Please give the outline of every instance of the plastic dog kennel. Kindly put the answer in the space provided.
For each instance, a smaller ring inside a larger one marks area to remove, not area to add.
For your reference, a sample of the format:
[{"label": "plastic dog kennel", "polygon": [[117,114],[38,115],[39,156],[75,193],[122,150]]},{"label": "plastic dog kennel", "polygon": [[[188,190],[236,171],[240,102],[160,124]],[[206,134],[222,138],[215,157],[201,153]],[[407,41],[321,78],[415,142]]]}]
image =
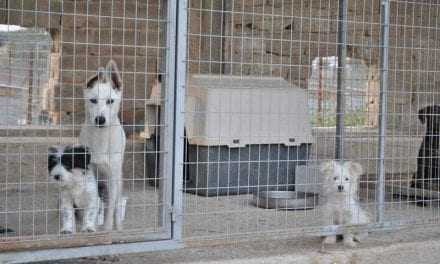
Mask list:
[{"label": "plastic dog kennel", "polygon": [[251,193],[258,191],[281,190],[295,190],[295,172],[297,166],[303,164],[307,161],[312,141],[311,126],[308,114],[306,90],[293,86],[282,78],[229,76],[194,75],[190,80],[187,89],[185,108],[185,123],[187,143],[186,149],[185,178],[185,191],[206,196]]}]

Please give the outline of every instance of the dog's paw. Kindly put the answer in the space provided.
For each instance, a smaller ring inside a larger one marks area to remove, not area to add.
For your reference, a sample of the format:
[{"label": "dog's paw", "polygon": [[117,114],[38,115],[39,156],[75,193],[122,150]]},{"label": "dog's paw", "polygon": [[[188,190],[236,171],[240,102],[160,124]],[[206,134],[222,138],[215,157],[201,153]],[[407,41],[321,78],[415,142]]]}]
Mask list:
[{"label": "dog's paw", "polygon": [[96,228],[92,226],[86,226],[88,227],[83,227],[82,230],[82,232],[89,233],[91,233],[96,232]]},{"label": "dog's paw", "polygon": [[355,240],[353,241],[359,242],[359,243],[363,241],[368,238],[368,232],[363,232],[365,233],[360,233],[355,235],[353,239]]},{"label": "dog's paw", "polygon": [[352,248],[356,247],[356,244],[354,240],[352,239],[344,239],[343,244],[348,247]]},{"label": "dog's paw", "polygon": [[322,243],[325,244],[335,244],[336,242],[336,236],[327,236],[323,238]]},{"label": "dog's paw", "polygon": [[64,235],[68,235],[73,234],[73,230],[69,229],[63,229],[59,232]]}]

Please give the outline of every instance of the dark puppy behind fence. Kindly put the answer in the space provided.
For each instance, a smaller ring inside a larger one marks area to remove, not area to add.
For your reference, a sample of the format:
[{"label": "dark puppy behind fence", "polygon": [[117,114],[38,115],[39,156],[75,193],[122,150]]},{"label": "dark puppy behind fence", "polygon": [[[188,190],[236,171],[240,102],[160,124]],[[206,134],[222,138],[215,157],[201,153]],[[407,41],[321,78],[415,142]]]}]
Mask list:
[{"label": "dark puppy behind fence", "polygon": [[440,155],[439,151],[440,145],[440,105],[430,105],[419,110],[418,117],[421,123],[426,125],[426,132],[419,150],[417,161],[417,171],[413,183],[413,187],[427,189],[435,190],[439,191],[439,187],[438,182],[440,173],[439,162]]}]

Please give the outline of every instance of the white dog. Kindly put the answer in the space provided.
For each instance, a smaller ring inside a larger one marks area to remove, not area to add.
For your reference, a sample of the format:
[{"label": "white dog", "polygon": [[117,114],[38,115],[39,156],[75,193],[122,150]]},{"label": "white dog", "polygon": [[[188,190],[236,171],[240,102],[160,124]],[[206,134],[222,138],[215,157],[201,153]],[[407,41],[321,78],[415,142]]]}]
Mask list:
[{"label": "white dog", "polygon": [[67,234],[74,233],[76,229],[75,226],[76,213],[82,212],[83,219],[81,232],[95,232],[99,213],[103,214],[100,208],[102,199],[105,199],[105,187],[98,188],[98,172],[106,178],[109,171],[104,168],[98,167],[90,163],[91,157],[87,147],[83,146],[61,146],[49,148],[48,163],[49,176],[60,185],[60,206],[62,217],[62,224],[61,233]]},{"label": "white dog", "polygon": [[90,78],[84,91],[86,116],[86,120],[80,132],[80,143],[89,147],[91,152],[92,162],[98,164],[107,164],[111,171],[111,175],[109,179],[108,186],[109,197],[106,206],[104,225],[105,230],[112,230],[115,221],[117,231],[122,229],[123,211],[121,204],[123,199],[122,194],[123,187],[122,178],[122,169],[126,140],[125,133],[121,125],[118,115],[122,98],[122,81],[116,63],[110,59],[105,69],[100,67],[96,75]]},{"label": "white dog", "polygon": [[[358,194],[359,178],[362,173],[362,168],[360,164],[352,162],[344,162],[330,161],[321,165],[321,172],[324,178],[320,200],[322,201],[323,221],[330,221],[334,225],[353,225],[366,224],[370,221],[367,213],[361,208],[358,199]],[[343,240],[344,244],[351,247],[355,247],[355,241],[360,242],[361,237],[366,237],[366,233],[348,233],[343,234]],[[323,239],[323,244],[331,244],[336,242],[336,236],[328,236]]]}]

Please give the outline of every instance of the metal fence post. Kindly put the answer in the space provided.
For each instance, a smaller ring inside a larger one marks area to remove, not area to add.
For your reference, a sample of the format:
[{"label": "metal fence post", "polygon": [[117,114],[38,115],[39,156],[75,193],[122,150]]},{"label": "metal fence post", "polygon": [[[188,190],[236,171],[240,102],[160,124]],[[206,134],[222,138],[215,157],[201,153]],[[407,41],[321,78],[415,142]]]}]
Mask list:
[{"label": "metal fence post", "polygon": [[[169,84],[174,86],[173,100],[169,100],[173,102],[173,142],[173,156],[172,160],[173,190],[172,205],[173,203],[172,220],[172,239],[180,242],[182,238],[182,227],[183,223],[182,214],[182,197],[183,175],[184,145],[184,104],[187,68],[187,36],[188,32],[187,21],[188,12],[187,8],[188,4],[187,0],[171,0],[170,5],[176,8],[175,17],[170,20],[170,27],[174,24],[174,45],[169,46],[173,50],[170,54],[171,60],[176,60],[168,66],[174,65],[174,68],[170,67],[169,72],[174,75],[175,84]],[[173,37],[170,33],[168,37]]]},{"label": "metal fence post", "polygon": [[167,2],[167,17],[168,19],[166,31],[167,32],[166,39],[166,58],[165,65],[167,76],[165,79],[165,86],[164,88],[167,99],[164,104],[164,108],[160,110],[165,114],[162,114],[163,122],[169,125],[168,128],[163,130],[164,136],[162,141],[163,148],[171,154],[166,160],[166,164],[162,165],[165,180],[163,190],[167,204],[166,212],[162,212],[165,214],[164,220],[167,230],[169,230],[171,239],[173,236],[173,229],[174,223],[172,223],[174,209],[173,198],[174,174],[173,170],[174,166],[174,120],[175,82],[176,52],[176,45],[177,37],[176,39],[177,16],[177,0],[171,0]]},{"label": "metal fence post", "polygon": [[346,21],[347,17],[347,0],[339,0],[339,10],[338,33],[338,43],[337,54],[338,58],[337,77],[337,98],[336,121],[336,127],[335,150],[335,159],[339,160],[343,159],[343,148],[344,128],[345,94],[345,74],[346,52],[346,45],[347,41],[346,37],[347,27]]},{"label": "metal fence post", "polygon": [[376,210],[377,210],[376,221],[380,223],[383,222],[384,216],[385,186],[385,142],[387,122],[387,100],[388,78],[388,58],[389,36],[390,7],[389,0],[381,0],[381,24],[380,47],[380,91],[379,128],[379,136],[378,159],[377,173],[378,177],[377,185]]}]

